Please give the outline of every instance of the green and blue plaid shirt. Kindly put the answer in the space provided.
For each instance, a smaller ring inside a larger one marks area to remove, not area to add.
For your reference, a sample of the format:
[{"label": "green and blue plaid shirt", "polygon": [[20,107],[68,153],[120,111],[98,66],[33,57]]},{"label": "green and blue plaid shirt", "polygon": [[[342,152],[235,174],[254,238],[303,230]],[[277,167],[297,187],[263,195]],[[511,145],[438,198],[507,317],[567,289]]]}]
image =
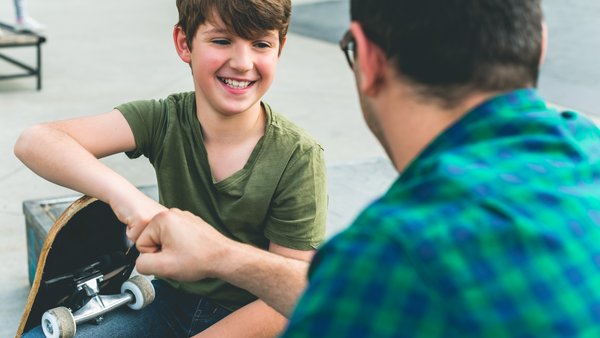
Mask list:
[{"label": "green and blue plaid shirt", "polygon": [[573,112],[559,112],[546,106],[535,90],[523,89],[493,98],[470,112],[436,139],[415,159],[384,196],[370,205],[347,230],[335,237],[318,252],[311,266],[309,286],[293,314],[284,337],[600,337],[600,132],[590,121]]}]

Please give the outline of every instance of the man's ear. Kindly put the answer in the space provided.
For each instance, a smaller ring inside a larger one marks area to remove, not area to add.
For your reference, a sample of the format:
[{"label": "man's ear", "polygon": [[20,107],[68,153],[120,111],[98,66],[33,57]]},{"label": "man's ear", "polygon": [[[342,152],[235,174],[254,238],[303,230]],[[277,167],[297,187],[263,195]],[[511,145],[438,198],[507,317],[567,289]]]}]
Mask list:
[{"label": "man's ear", "polygon": [[539,63],[541,65],[544,61],[546,55],[548,42],[548,28],[546,23],[542,21],[542,29],[541,33],[542,33],[541,39],[542,37],[541,46],[541,51]]},{"label": "man's ear", "polygon": [[191,63],[191,51],[188,45],[187,41],[187,37],[180,25],[175,25],[173,32],[173,38],[176,50],[181,59],[186,63]]},{"label": "man's ear", "polygon": [[387,64],[387,60],[383,51],[380,47],[367,38],[361,25],[357,22],[351,22],[350,29],[355,41],[355,56],[354,71],[359,73],[357,76],[360,80],[358,84],[360,91],[369,96],[374,95],[378,92],[382,83]]}]

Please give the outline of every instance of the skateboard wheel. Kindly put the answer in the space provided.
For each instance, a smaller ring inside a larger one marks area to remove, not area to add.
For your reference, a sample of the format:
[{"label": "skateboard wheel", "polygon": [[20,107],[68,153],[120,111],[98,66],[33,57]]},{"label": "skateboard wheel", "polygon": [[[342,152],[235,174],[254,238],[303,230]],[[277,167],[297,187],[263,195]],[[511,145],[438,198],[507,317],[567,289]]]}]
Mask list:
[{"label": "skateboard wheel", "polygon": [[140,275],[136,275],[123,283],[121,287],[121,292],[123,293],[128,292],[134,295],[134,300],[127,305],[134,310],[139,310],[148,305],[154,300],[155,295],[155,291],[153,286],[149,280],[145,277]]},{"label": "skateboard wheel", "polygon": [[73,316],[70,310],[65,307],[57,307],[47,311],[43,314],[41,322],[42,329],[46,337],[53,338],[70,338],[74,337],[76,330],[76,324]]}]

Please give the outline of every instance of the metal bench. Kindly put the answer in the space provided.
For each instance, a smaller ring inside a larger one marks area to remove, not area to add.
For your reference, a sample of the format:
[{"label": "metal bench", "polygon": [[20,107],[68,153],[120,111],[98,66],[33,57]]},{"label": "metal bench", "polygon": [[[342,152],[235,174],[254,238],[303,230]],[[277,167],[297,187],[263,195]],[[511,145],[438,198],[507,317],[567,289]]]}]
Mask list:
[{"label": "metal bench", "polygon": [[28,65],[4,54],[0,53],[0,58],[24,70],[24,72],[13,74],[0,74],[0,80],[4,80],[24,77],[35,76],[37,79],[37,90],[41,90],[41,44],[47,41],[45,37],[30,31],[18,31],[12,26],[0,22],[0,48],[25,47],[36,47],[37,57],[35,66]]}]

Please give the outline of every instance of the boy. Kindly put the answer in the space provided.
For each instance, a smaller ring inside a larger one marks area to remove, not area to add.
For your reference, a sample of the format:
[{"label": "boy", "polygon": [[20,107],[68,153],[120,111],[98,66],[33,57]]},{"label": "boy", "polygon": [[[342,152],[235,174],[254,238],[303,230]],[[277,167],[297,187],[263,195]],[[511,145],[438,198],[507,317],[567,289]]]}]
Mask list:
[{"label": "boy", "polygon": [[[322,148],[298,128],[260,101],[272,82],[281,50],[284,44],[291,10],[290,1],[273,0],[235,1],[208,0],[178,0],[179,20],[173,33],[176,49],[181,59],[190,65],[196,92],[171,95],[166,100],[129,102],[106,114],[33,127],[22,134],[15,147],[15,153],[26,165],[45,178],[107,202],[127,228],[127,236],[134,242],[151,218],[169,208],[177,207],[209,219],[217,230],[235,240],[304,262],[308,261],[324,235],[326,201],[324,160]],[[139,312],[125,310],[108,314],[101,326],[82,325],[76,330],[83,336],[112,336],[123,332],[127,337],[172,336],[275,336],[284,328],[285,319],[252,294],[217,279],[209,279],[188,283],[161,279],[153,281],[157,293],[156,302]],[[147,156],[156,170],[161,205],[149,199],[123,178],[100,163],[97,158],[124,151],[129,157]],[[41,332],[38,327],[32,334]]]}]

